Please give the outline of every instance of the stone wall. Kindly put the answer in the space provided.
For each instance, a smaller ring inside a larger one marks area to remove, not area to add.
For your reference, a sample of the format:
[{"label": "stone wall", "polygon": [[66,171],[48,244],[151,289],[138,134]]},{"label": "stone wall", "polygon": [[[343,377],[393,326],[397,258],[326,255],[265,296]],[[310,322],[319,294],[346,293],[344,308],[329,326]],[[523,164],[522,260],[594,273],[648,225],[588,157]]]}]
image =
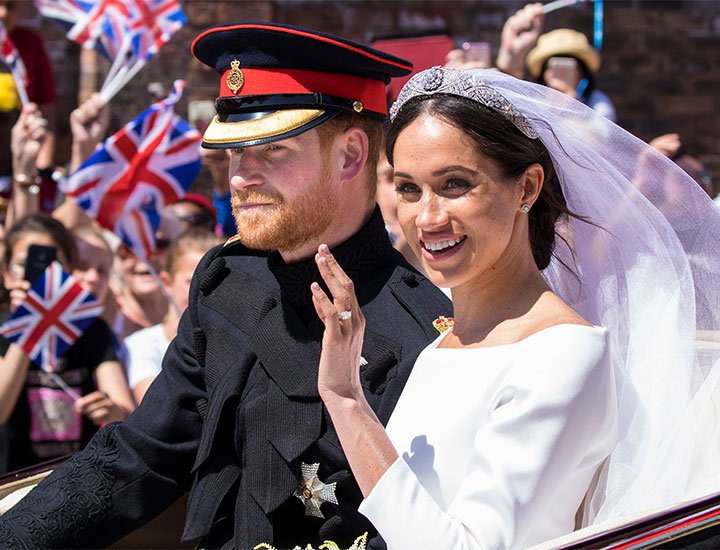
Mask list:
[{"label": "stone wall", "polygon": [[[608,94],[616,106],[619,124],[646,141],[666,132],[677,132],[687,150],[699,158],[711,169],[716,188],[720,192],[720,54],[720,1],[647,0],[605,1],[605,31],[602,66],[597,77],[598,87]],[[166,91],[176,77],[185,78],[188,84],[182,109],[191,101],[216,97],[218,85],[216,74],[195,61],[189,53],[191,41],[203,28],[217,23],[244,20],[264,20],[310,27],[364,42],[390,35],[446,30],[458,40],[489,41],[496,53],[504,20],[525,3],[516,1],[424,0],[288,0],[284,1],[204,0],[185,0],[183,4],[190,21],[113,101],[113,124],[116,129],[147,106],[153,100],[147,85],[157,81]],[[58,162],[67,155],[67,116],[78,100],[80,49],[37,15],[30,0],[19,2],[23,24],[37,28],[45,39],[53,63],[59,94],[58,108],[60,113]],[[593,2],[584,2],[548,15],[545,28],[570,27],[592,35]],[[101,80],[108,64],[99,59],[97,80]],[[93,79],[83,72],[84,83]]]}]

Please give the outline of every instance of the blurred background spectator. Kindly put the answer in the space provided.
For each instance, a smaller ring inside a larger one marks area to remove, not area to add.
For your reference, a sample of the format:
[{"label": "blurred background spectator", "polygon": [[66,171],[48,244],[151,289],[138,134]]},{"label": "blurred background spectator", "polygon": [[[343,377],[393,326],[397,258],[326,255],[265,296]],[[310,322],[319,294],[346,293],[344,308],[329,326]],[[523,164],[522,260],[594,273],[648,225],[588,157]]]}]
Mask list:
[{"label": "blurred background spectator", "polygon": [[125,347],[128,353],[127,369],[129,385],[139,404],[148,388],[161,369],[162,359],[170,342],[177,334],[177,328],[180,316],[187,308],[190,283],[196,267],[207,251],[223,241],[206,227],[199,226],[190,228],[175,239],[167,252],[165,267],[160,275],[163,284],[177,307],[169,306],[161,322],[151,327],[145,328],[132,334],[125,339]]},{"label": "blurred background spectator", "polygon": [[615,121],[616,115],[614,107],[607,95],[597,89],[594,75],[599,70],[601,61],[599,53],[589,44],[585,35],[572,29],[557,29],[540,36],[536,46],[527,54],[526,63],[530,74],[540,82],[579,100],[610,120]]},{"label": "blurred background spectator", "polygon": [[[117,358],[115,345],[108,326],[101,318],[97,318],[60,359],[52,372],[48,371],[30,360],[20,347],[0,335],[0,474],[77,451],[86,445],[99,427],[110,421],[123,420],[136,406],[128,389],[123,369]],[[25,261],[31,244],[54,247],[58,261],[65,271],[72,272],[76,259],[75,244],[71,235],[61,223],[46,214],[38,213],[20,218],[9,230],[6,236],[2,267],[4,287],[6,291],[5,308],[0,313],[0,322],[4,322],[25,300],[32,281],[26,280]],[[88,280],[81,278],[79,283],[89,291]]]},{"label": "blurred background spectator", "polygon": [[[53,169],[53,157],[55,145],[55,106],[56,94],[53,70],[41,36],[31,29],[18,25],[17,0],[0,0],[0,18],[19,53],[27,71],[26,90],[30,101],[38,105],[43,117],[48,123],[46,135],[36,160],[36,166],[42,179],[40,187],[40,207],[47,211],[52,209],[56,186],[51,176]],[[12,76],[0,62],[0,147],[7,151],[9,147],[10,130],[17,120],[22,106]],[[0,196],[7,200],[12,190],[10,178],[12,172],[11,157],[0,154]]]}]

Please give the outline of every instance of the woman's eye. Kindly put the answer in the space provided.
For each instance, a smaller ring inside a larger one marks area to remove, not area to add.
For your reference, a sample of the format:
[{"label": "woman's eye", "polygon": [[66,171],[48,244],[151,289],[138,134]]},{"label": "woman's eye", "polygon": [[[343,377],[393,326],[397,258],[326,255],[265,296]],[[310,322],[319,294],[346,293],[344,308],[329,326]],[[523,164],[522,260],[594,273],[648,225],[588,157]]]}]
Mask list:
[{"label": "woman's eye", "polygon": [[461,179],[454,178],[446,181],[445,188],[449,190],[465,190],[469,188],[470,184],[468,181]]},{"label": "woman's eye", "polygon": [[395,185],[395,189],[398,194],[411,194],[419,192],[419,188],[414,184],[407,182],[401,182]]}]

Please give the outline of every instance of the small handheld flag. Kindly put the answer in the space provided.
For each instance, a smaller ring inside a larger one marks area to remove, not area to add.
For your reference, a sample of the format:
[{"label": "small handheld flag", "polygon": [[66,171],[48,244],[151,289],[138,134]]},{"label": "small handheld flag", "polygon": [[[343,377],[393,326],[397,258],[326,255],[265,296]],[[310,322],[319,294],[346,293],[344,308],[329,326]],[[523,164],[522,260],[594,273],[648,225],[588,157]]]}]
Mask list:
[{"label": "small handheld flag", "polygon": [[2,326],[0,331],[7,339],[21,347],[33,361],[49,372],[54,371],[58,360],[75,342],[102,311],[103,305],[91,294],[82,288],[72,276],[66,272],[58,262],[52,262],[28,292],[25,302],[19,306]]},{"label": "small handheld flag", "polygon": [[93,219],[119,236],[135,255],[146,261],[150,258],[155,245],[155,233],[160,223],[160,212],[164,206],[181,198],[200,170],[201,163],[199,150],[201,135],[173,111],[173,107],[180,97],[185,81],[178,80],[172,93],[164,100],[153,105],[109,139],[75,172],[60,186],[61,190],[78,204]]}]

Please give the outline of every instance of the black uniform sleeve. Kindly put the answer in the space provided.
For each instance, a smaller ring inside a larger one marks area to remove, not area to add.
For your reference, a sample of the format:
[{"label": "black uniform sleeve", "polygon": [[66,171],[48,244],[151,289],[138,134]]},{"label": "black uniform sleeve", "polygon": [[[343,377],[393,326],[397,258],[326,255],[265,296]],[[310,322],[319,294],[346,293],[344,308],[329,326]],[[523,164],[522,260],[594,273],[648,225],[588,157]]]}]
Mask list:
[{"label": "black uniform sleeve", "polygon": [[153,518],[188,490],[202,425],[197,403],[205,401],[204,377],[193,348],[198,288],[198,279],[212,257],[210,253],[201,262],[191,286],[189,306],[180,322],[177,338],[172,342],[164,359],[162,371],[147,393],[141,405],[125,422],[111,424],[100,430],[84,450],[56,469],[19,503],[0,518],[0,548],[92,548],[105,547]]}]

